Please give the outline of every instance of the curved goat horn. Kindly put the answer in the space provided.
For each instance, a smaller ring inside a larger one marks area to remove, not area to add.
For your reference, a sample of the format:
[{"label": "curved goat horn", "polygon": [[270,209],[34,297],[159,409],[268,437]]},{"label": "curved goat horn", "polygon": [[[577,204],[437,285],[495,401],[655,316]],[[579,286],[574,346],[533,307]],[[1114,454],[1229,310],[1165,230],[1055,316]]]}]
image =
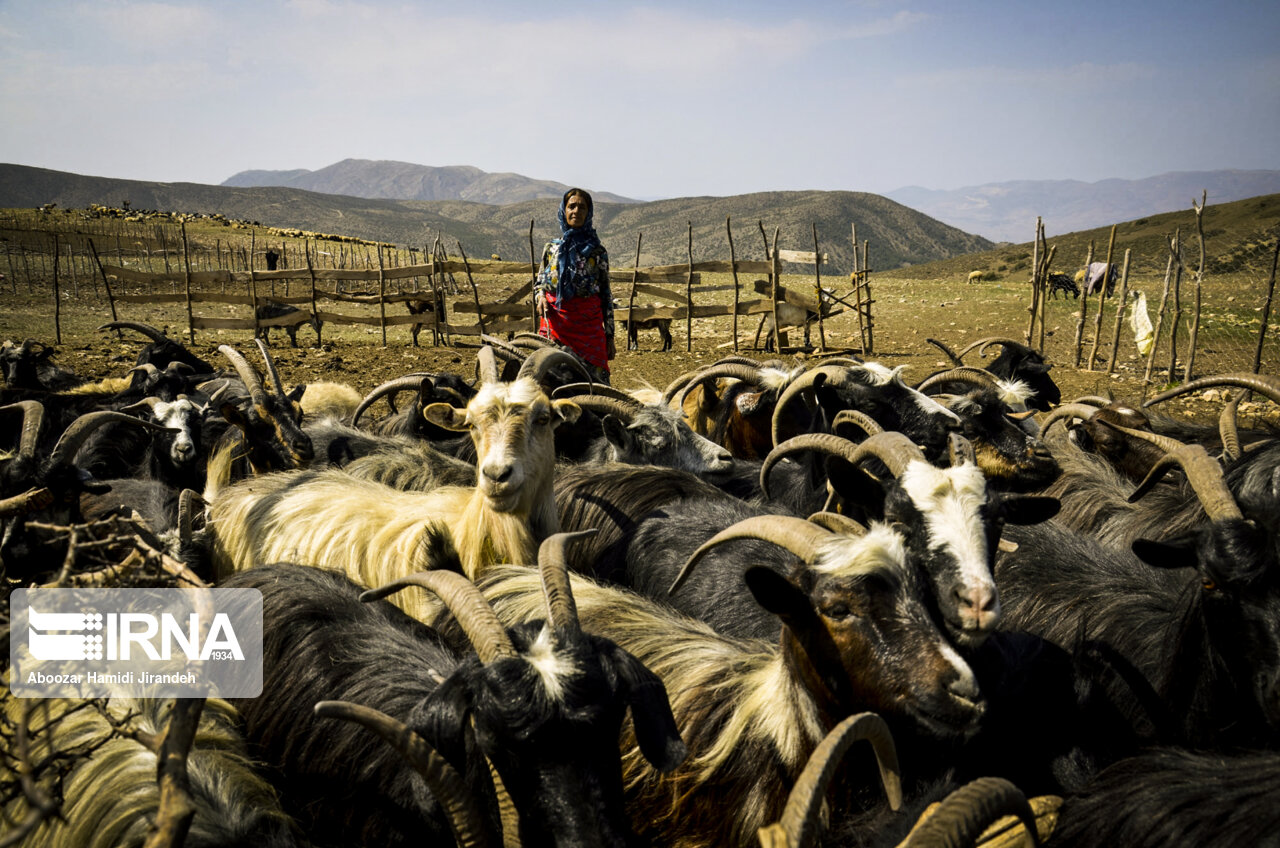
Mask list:
[{"label": "curved goat horn", "polygon": [[763,461],[760,471],[759,481],[762,492],[767,499],[770,495],[768,489],[768,477],[771,470],[780,460],[794,453],[810,450],[815,450],[844,459],[855,464],[859,457],[857,450],[858,445],[842,437],[827,433],[808,433],[796,436],[783,442],[772,449]]},{"label": "curved goat horn", "polygon": [[1026,827],[1033,846],[1040,846],[1035,815],[1022,792],[1011,781],[996,777],[983,777],[972,781],[949,795],[926,817],[922,817],[905,840],[897,848],[923,848],[941,845],[977,845],[977,838],[995,821],[1007,815],[1016,815]]},{"label": "curved goat horn", "polygon": [[674,593],[689,575],[696,564],[708,551],[722,543],[737,539],[757,539],[781,546],[797,556],[807,563],[811,563],[819,554],[822,543],[832,537],[831,532],[804,519],[776,514],[749,517],[721,531],[706,542],[691,555],[668,589],[668,594]]},{"label": "curved goat horn", "polygon": [[34,457],[40,431],[43,423],[44,407],[39,401],[29,399],[2,406],[0,410],[21,410],[23,414],[23,421],[18,450],[18,456]]},{"label": "curved goat horn", "polygon": [[94,431],[109,423],[122,423],[158,432],[179,432],[175,429],[163,426],[125,413],[112,410],[102,410],[82,415],[75,419],[62,434],[55,445],[50,458],[50,467],[66,467],[71,465],[78,450]]},{"label": "curved goat horn", "polygon": [[825,511],[819,511],[808,516],[806,520],[833,533],[853,537],[861,537],[866,535],[868,528],[854,519],[840,513]]},{"label": "curved goat horn", "polygon": [[984,369],[968,366],[960,366],[933,375],[927,378],[914,388],[923,393],[928,389],[945,382],[953,381],[963,382],[982,387],[997,387],[997,377]]},{"label": "curved goat horn", "polygon": [[628,424],[632,421],[640,407],[638,404],[627,404],[613,397],[592,395],[580,395],[573,397],[574,403],[599,415],[612,414]]},{"label": "curved goat horn", "polygon": [[575,639],[582,633],[571,587],[567,565],[566,548],[573,541],[595,535],[598,531],[593,528],[577,532],[564,532],[551,535],[540,544],[538,554],[538,563],[548,610],[548,617],[553,626],[568,633]]},{"label": "curved goat horn", "polygon": [[949,434],[948,444],[950,464],[955,466],[967,463],[976,465],[977,461],[975,448],[969,439],[958,433],[953,432]]},{"label": "curved goat horn", "polygon": [[1027,347],[1025,343],[1011,338],[993,337],[989,337],[973,342],[967,346],[956,355],[961,359],[971,351],[978,349],[979,355],[985,358],[985,348],[993,344],[998,344],[1006,346]]},{"label": "curved goat horn", "polygon": [[421,391],[424,382],[429,382],[431,378],[417,375],[407,375],[385,382],[374,389],[362,400],[353,413],[352,426],[357,426],[362,415],[378,400],[385,396],[408,390],[414,390]]},{"label": "curved goat horn", "polygon": [[552,393],[554,399],[569,398],[579,400],[585,397],[595,396],[613,399],[633,407],[644,406],[640,401],[623,391],[605,384],[579,382],[567,384],[555,388]]},{"label": "curved goat horn", "polygon": [[477,362],[478,380],[480,384],[497,383],[501,379],[495,350],[490,344],[481,347],[477,353]]},{"label": "curved goat horn", "polygon": [[899,477],[912,460],[926,461],[921,449],[904,434],[896,431],[887,431],[882,433],[875,434],[856,446],[856,450],[850,461],[855,464],[873,456],[881,460],[895,477]]},{"label": "curved goat horn", "polygon": [[847,374],[846,366],[823,365],[804,372],[789,382],[780,394],[775,405],[771,425],[772,444],[777,445],[779,428],[785,408],[805,390],[827,381],[838,383],[846,379]]},{"label": "curved goat horn", "polygon": [[938,340],[931,338],[927,338],[926,341],[938,348],[951,360],[953,366],[962,366],[963,364],[961,360],[949,346]]},{"label": "curved goat horn", "polygon": [[443,807],[458,845],[480,848],[491,844],[483,815],[476,803],[469,786],[447,760],[404,723],[376,709],[351,702],[329,700],[317,702],[313,710],[317,716],[344,720],[361,725],[387,742],[416,770]]},{"label": "curved goat horn", "polygon": [[727,378],[735,378],[748,383],[756,383],[760,377],[760,367],[738,363],[725,363],[710,366],[695,373],[679,393],[676,402],[677,406],[682,407],[688,394],[696,386],[722,377]]},{"label": "curved goat horn", "polygon": [[263,339],[259,338],[254,339],[264,360],[265,365],[279,398],[284,399],[286,395],[279,373],[271,356],[268,347]]},{"label": "curved goat horn", "polygon": [[783,814],[777,823],[761,829],[759,833],[762,848],[810,848],[817,843],[822,801],[838,767],[847,750],[856,742],[864,739],[871,742],[880,770],[881,778],[891,810],[898,811],[902,802],[901,775],[895,746],[887,724],[875,713],[866,712],[847,717],[833,728],[811,754],[805,767],[789,794]]},{"label": "curved goat horn", "polygon": [[237,374],[248,390],[251,400],[257,403],[264,399],[266,393],[261,378],[240,352],[228,345],[220,345],[218,349],[232,364]]},{"label": "curved goat horn", "polygon": [[1041,433],[1042,437],[1047,434],[1051,426],[1058,421],[1073,418],[1079,418],[1083,420],[1090,420],[1098,411],[1098,407],[1078,402],[1058,405],[1047,415],[1041,425]]},{"label": "curved goat horn", "polygon": [[529,377],[541,386],[551,368],[561,364],[569,366],[581,373],[590,383],[595,383],[591,375],[579,357],[564,350],[556,347],[549,347],[532,352],[520,367],[517,379]]},{"label": "curved goat horn", "polygon": [[493,610],[476,585],[462,575],[449,571],[428,571],[412,574],[378,588],[365,591],[360,596],[361,601],[367,602],[384,598],[408,586],[417,586],[433,591],[453,614],[469,639],[483,663],[487,664],[495,660],[516,657],[517,652]]},{"label": "curved goat horn", "polygon": [[171,341],[162,331],[148,324],[129,321],[112,321],[99,326],[96,330],[127,329],[132,329],[148,337],[156,342]]},{"label": "curved goat horn", "polygon": [[839,411],[832,421],[831,427],[833,431],[837,430],[842,424],[851,423],[861,428],[867,436],[885,431],[883,426],[870,416],[859,410],[847,409]]},{"label": "curved goat horn", "polygon": [[1175,464],[1182,467],[1189,483],[1196,494],[1210,520],[1241,519],[1243,515],[1225,481],[1221,465],[1200,445],[1181,443],[1171,438],[1129,428],[1103,421],[1108,426],[1128,435],[1150,442],[1165,450],[1166,454],[1152,466],[1146,477],[1129,497],[1129,502],[1136,502],[1154,487],[1169,469]]},{"label": "curved goat horn", "polygon": [[1232,461],[1238,459],[1242,452],[1239,439],[1238,420],[1238,409],[1241,402],[1247,393],[1246,389],[1238,393],[1225,405],[1219,419],[1219,432],[1225,455]]},{"label": "curved goat horn", "polygon": [[1253,390],[1263,395],[1275,403],[1280,404],[1280,378],[1244,372],[1236,372],[1200,378],[1153,396],[1142,404],[1146,407],[1183,394],[1215,386],[1228,385]]}]

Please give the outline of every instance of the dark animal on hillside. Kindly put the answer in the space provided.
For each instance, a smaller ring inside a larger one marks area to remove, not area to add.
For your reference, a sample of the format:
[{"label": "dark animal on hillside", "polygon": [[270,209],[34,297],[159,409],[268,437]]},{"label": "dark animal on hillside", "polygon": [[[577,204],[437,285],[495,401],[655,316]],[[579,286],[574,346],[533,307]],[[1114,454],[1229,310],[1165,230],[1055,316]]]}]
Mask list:
[{"label": "dark animal on hillside", "polygon": [[[308,323],[316,333],[318,343],[323,322],[314,315],[291,305],[271,300],[267,300],[255,307],[255,320],[260,323],[254,336],[269,343],[270,339],[270,331],[274,328],[281,328],[287,333],[292,347],[298,347],[297,336],[299,325]],[[264,321],[288,316],[295,320],[288,323],[261,324]]]},{"label": "dark animal on hillside", "polygon": [[1069,275],[1061,273],[1051,273],[1047,279],[1047,287],[1048,297],[1055,299],[1060,291],[1064,297],[1069,296],[1078,299],[1081,293],[1079,285]]}]

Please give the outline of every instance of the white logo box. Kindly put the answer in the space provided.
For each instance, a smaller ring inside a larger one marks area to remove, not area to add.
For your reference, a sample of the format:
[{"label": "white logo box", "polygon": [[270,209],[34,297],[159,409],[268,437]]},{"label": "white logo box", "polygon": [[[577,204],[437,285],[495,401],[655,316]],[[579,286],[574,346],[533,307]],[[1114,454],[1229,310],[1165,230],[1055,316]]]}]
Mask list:
[{"label": "white logo box", "polygon": [[139,697],[256,697],[262,690],[262,599],[257,589],[17,589],[11,594],[10,688],[15,696],[32,698]]}]

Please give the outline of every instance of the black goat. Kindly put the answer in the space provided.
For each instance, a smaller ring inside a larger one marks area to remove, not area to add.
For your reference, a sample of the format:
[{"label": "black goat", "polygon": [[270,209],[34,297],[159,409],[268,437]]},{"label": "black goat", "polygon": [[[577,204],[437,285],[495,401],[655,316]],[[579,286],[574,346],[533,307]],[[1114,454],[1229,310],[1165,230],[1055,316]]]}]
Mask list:
[{"label": "black goat", "polygon": [[182,344],[167,337],[162,331],[148,324],[128,321],[115,321],[99,326],[98,330],[112,330],[131,329],[142,334],[151,340],[139,353],[136,362],[138,366],[151,365],[158,369],[163,370],[169,367],[171,363],[180,363],[189,367],[194,379],[200,379],[217,371],[212,364],[193,354]]},{"label": "black goat", "polygon": [[[433,315],[436,321],[442,324],[446,321],[446,305],[443,296],[437,303],[434,293],[424,293],[404,302],[411,315]],[[417,322],[410,325],[413,346],[419,346],[418,336],[425,324]],[[432,330],[434,338],[436,331],[434,324]]]},{"label": "black goat", "polygon": [[318,345],[323,323],[317,316],[291,305],[268,299],[255,307],[255,320],[258,324],[255,337],[269,343],[270,339],[270,330],[277,327],[281,328],[287,333],[292,347],[298,347],[297,340],[298,327],[302,324],[309,324],[316,333]]},{"label": "black goat", "polygon": [[[561,534],[546,542],[539,554],[551,621],[537,620],[502,630],[470,582],[446,570],[417,575],[365,595],[344,577],[323,570],[284,565],[248,570],[226,584],[261,588],[268,627],[265,688],[281,696],[240,702],[248,734],[291,779],[284,798],[302,808],[297,815],[318,842],[337,844],[448,844],[436,801],[389,750],[376,745],[363,732],[321,725],[309,715],[313,702],[335,698],[374,707],[404,724],[439,752],[487,804],[490,831],[497,833],[486,756],[519,814],[519,839],[524,846],[632,845],[631,827],[624,809],[618,739],[628,707],[645,756],[662,772],[676,767],[685,756],[661,681],[612,642],[583,633],[577,622],[560,551],[567,538]],[[477,654],[458,654],[430,629],[378,599],[411,584],[433,589],[455,614]],[[353,801],[337,809],[328,802],[338,786]],[[435,536],[439,559],[457,561]]]},{"label": "black goat", "polygon": [[1051,299],[1055,299],[1060,291],[1064,297],[1069,295],[1077,300],[1081,293],[1079,286],[1071,276],[1061,273],[1050,273],[1047,279],[1047,289],[1048,295]]},{"label": "black goat", "polygon": [[627,350],[638,350],[638,330],[657,330],[662,343],[661,352],[669,351],[674,343],[670,327],[672,318],[644,318],[642,319],[625,319],[620,322],[627,337]]},{"label": "black goat", "polygon": [[9,389],[21,389],[54,392],[66,390],[83,384],[86,380],[73,372],[60,368],[51,361],[55,350],[33,339],[26,339],[20,345],[6,339],[0,349],[0,365],[3,365],[5,381]]},{"label": "black goat", "polygon": [[931,338],[926,340],[945,353],[956,367],[963,366],[963,357],[975,349],[984,358],[986,348],[996,343],[1001,346],[1000,354],[985,369],[998,378],[1011,383],[1017,381],[1023,382],[1032,393],[1026,400],[1027,406],[1040,411],[1047,411],[1061,402],[1061,390],[1048,374],[1052,366],[1041,353],[1021,342],[1009,338],[989,337],[971,343],[957,354],[941,342]]},{"label": "black goat", "polygon": [[1080,848],[1104,845],[1150,848],[1178,845],[1221,846],[1225,848],[1247,848],[1276,845],[1280,834],[1280,756],[1272,752],[1206,753],[1162,747],[1118,761],[1099,773],[1089,785],[1063,801],[1054,832],[1046,844],[1052,848]]}]

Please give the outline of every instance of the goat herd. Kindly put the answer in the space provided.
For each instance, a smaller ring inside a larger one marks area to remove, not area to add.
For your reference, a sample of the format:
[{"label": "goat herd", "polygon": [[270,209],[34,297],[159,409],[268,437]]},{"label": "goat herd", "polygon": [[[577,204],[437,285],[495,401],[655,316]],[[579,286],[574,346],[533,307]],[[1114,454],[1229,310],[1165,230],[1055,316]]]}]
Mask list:
[{"label": "goat herd", "polygon": [[[146,523],[179,571],[212,585],[261,590],[265,628],[262,696],[206,703],[187,763],[194,805],[186,845],[554,846],[1280,845],[1280,440],[1274,430],[1241,429],[1236,408],[1247,390],[1280,404],[1280,380],[1244,373],[1194,380],[1137,406],[1095,396],[1063,402],[1042,356],[1012,339],[984,339],[951,356],[954,366],[910,387],[898,370],[846,356],[804,367],[734,357],[682,376],[661,392],[591,385],[577,358],[532,336],[484,340],[474,376],[410,373],[363,396],[338,383],[287,386],[260,340],[261,369],[230,345],[210,364],[148,325],[120,322],[104,329],[140,331],[148,341],[126,376],[90,385],[58,368],[44,344],[5,342],[0,563],[8,590],[68,578],[67,528],[121,514]],[[39,846],[142,845],[159,807],[154,746],[172,700],[22,701],[4,692],[5,764],[0,773],[0,841]],[[1236,387],[1216,428],[1184,424],[1153,409],[1163,399],[1212,386]],[[963,356],[998,345],[1002,353],[985,369],[963,364]]]}]

